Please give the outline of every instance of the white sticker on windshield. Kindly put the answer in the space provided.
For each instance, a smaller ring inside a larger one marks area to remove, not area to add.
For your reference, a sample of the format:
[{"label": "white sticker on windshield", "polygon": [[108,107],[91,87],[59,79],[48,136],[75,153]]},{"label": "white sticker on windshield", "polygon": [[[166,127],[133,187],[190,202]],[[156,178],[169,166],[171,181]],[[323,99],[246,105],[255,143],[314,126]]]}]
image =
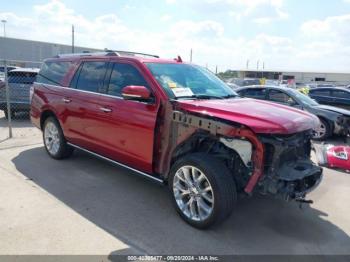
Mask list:
[{"label": "white sticker on windshield", "polygon": [[175,96],[178,97],[183,97],[192,96],[194,95],[190,88],[173,88],[172,90]]}]

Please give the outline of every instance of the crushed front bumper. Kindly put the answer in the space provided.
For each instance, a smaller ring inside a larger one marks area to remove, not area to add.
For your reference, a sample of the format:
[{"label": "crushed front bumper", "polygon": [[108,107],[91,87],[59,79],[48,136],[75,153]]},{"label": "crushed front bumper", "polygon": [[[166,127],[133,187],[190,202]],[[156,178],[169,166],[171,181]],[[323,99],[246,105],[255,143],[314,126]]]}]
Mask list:
[{"label": "crushed front bumper", "polygon": [[322,168],[316,165],[310,160],[311,146],[310,140],[311,132],[306,132],[289,136],[273,136],[263,137],[266,152],[264,177],[259,183],[261,192],[265,194],[271,194],[280,196],[287,200],[297,199],[295,200],[304,199],[306,195],[317,187],[322,180],[323,172]]},{"label": "crushed front bumper", "polygon": [[305,198],[306,194],[310,193],[312,191],[322,182],[323,172],[322,168],[315,165],[310,161],[306,160],[298,160],[300,161],[286,163],[282,165],[278,170],[276,170],[274,178],[267,181],[266,180],[265,189],[268,193],[278,195],[282,197],[287,200],[296,199],[300,199]]}]

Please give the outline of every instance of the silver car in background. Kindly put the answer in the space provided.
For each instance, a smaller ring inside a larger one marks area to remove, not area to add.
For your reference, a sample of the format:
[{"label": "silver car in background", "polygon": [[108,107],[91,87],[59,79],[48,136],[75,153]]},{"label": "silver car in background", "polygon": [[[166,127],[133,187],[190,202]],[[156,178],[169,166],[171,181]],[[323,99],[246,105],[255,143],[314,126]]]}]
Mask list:
[{"label": "silver car in background", "polygon": [[[8,73],[8,77],[10,108],[11,117],[15,117],[16,112],[29,112],[30,108],[30,89],[34,82],[39,71],[39,68],[18,68],[12,70]],[[6,90],[5,85],[0,85],[0,110],[3,110],[6,118],[8,118],[8,114],[6,98]]]}]

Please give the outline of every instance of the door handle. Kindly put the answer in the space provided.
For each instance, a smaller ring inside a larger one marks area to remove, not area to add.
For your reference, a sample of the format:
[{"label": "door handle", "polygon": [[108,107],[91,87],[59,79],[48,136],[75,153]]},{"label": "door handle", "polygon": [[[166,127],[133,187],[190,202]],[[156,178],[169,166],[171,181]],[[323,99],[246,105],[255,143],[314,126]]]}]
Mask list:
[{"label": "door handle", "polygon": [[62,100],[64,103],[68,103],[72,102],[72,100],[67,98],[63,98]]},{"label": "door handle", "polygon": [[103,112],[108,113],[112,112],[112,109],[103,107],[102,107],[99,109]]}]

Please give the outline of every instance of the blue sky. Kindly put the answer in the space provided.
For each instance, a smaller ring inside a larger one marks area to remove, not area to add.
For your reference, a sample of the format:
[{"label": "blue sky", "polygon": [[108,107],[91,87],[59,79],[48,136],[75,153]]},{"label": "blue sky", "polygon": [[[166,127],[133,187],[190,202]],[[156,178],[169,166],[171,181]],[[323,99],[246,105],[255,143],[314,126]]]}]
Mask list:
[{"label": "blue sky", "polygon": [[319,71],[339,71],[350,72],[350,0],[239,0],[187,0],[141,1],[137,0],[77,1],[49,0],[29,1],[12,0],[1,3],[0,18],[8,20],[7,27],[7,36],[13,37],[70,44],[70,25],[75,24],[77,45],[99,48],[125,49],[156,53],[166,57],[174,57],[179,54],[188,59],[191,47],[194,51],[194,62],[203,65],[207,64],[212,69],[218,66],[219,70],[244,68],[248,59],[251,68],[256,68],[257,60],[264,61],[267,69],[273,69]]}]

